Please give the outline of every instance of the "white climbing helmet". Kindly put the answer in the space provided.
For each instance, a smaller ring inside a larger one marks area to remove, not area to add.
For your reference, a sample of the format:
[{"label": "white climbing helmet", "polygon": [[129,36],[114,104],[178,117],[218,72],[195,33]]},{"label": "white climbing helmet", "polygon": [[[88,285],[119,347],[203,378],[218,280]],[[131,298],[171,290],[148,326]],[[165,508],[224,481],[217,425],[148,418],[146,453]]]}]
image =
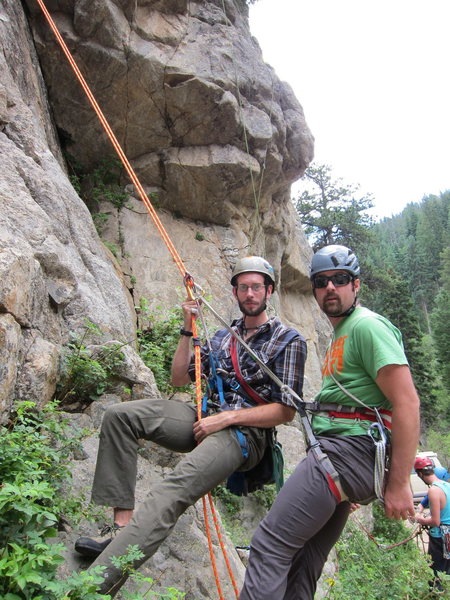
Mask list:
[{"label": "white climbing helmet", "polygon": [[232,273],[231,282],[233,286],[236,284],[236,279],[240,274],[250,272],[255,272],[263,274],[267,278],[269,279],[274,289],[275,289],[275,274],[273,268],[268,261],[261,257],[257,256],[249,256],[240,259],[237,261]]}]

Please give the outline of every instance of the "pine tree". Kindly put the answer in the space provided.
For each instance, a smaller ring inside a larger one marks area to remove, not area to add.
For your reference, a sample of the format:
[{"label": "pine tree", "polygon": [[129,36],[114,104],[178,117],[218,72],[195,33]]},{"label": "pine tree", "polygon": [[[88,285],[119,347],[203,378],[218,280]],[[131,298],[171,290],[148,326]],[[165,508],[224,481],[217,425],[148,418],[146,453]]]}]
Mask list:
[{"label": "pine tree", "polygon": [[341,244],[351,247],[355,252],[367,243],[370,236],[370,227],[373,223],[372,218],[365,212],[374,205],[371,195],[356,196],[359,186],[343,184],[341,179],[332,180],[331,169],[328,165],[312,165],[307,169],[303,178],[306,188],[294,202],[295,207],[305,231],[315,250],[330,244]]},{"label": "pine tree", "polygon": [[441,374],[443,382],[448,392],[450,393],[450,247],[446,247],[441,254],[441,279],[442,287],[436,298],[435,307],[431,316],[431,320],[433,335],[436,351],[436,357],[441,369]]},{"label": "pine tree", "polygon": [[432,421],[432,410],[434,402],[433,381],[429,358],[424,353],[418,314],[407,285],[403,278],[390,267],[385,270],[373,272],[372,286],[371,290],[363,288],[362,300],[370,308],[386,317],[401,331],[406,354],[417,390],[421,399],[422,411],[422,418],[425,424]]}]

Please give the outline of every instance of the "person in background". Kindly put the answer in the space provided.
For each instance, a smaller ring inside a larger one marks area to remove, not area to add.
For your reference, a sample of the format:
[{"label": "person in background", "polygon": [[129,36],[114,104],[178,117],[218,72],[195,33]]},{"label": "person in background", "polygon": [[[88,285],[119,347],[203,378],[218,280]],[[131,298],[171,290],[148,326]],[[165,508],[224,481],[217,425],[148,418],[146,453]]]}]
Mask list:
[{"label": "person in background", "polygon": [[416,513],[414,521],[419,524],[430,528],[429,533],[428,553],[431,558],[432,568],[435,575],[435,579],[432,585],[438,589],[442,587],[439,574],[444,573],[450,575],[450,559],[445,558],[443,550],[443,545],[441,525],[450,525],[450,483],[443,481],[437,477],[432,461],[427,457],[417,457],[415,461],[414,468],[417,474],[429,487],[428,497],[430,512],[430,516],[425,516],[419,512]]},{"label": "person in background", "polygon": [[[261,522],[252,539],[248,565],[240,600],[312,600],[327,556],[341,534],[353,503],[367,504],[375,498],[375,443],[382,439],[383,430],[390,430],[391,458],[384,494],[385,512],[388,518],[405,519],[414,515],[410,478],[419,436],[419,400],[404,351],[400,332],[387,319],[359,305],[360,271],[358,259],[348,247],[332,244],[321,249],[313,256],[310,273],[313,293],[320,308],[329,318],[334,331],[322,369],[322,387],[316,399],[318,412],[313,414],[311,425],[322,454],[312,447],[282,488],[265,518]],[[323,456],[328,458],[339,477],[333,478],[324,463]],[[379,437],[373,430],[374,423],[378,427]]]},{"label": "person in background", "polygon": [[[129,545],[138,545],[143,557],[133,563],[136,568],[154,554],[172,530],[181,514],[189,507],[236,471],[248,471],[262,460],[273,427],[292,420],[296,412],[296,401],[290,393],[274,384],[241,344],[236,344],[234,355],[231,349],[234,338],[226,328],[212,336],[211,345],[216,357],[216,367],[223,377],[224,392],[223,403],[216,391],[209,400],[209,414],[198,421],[195,405],[176,400],[150,398],[113,405],[106,410],[103,420],[92,493],[93,503],[113,507],[114,524],[98,538],[80,537],[75,544],[76,551],[88,557],[98,557],[91,568],[100,565],[106,566],[99,592],[114,596],[128,577],[111,563],[111,557],[125,555]],[[301,397],[307,344],[299,332],[285,325],[276,317],[268,318],[267,303],[275,287],[275,275],[272,267],[263,257],[251,256],[237,261],[231,278],[232,292],[243,316],[232,324],[233,330],[243,337],[254,353],[266,362],[281,381]],[[150,440],[172,450],[185,453],[172,472],[150,488],[146,501],[134,512],[138,439]],[[187,300],[182,305],[184,322],[172,364],[172,385],[183,386],[195,378],[194,360],[191,347],[192,333],[192,316],[196,314],[198,306],[195,301]],[[211,374],[210,355],[206,346],[201,351],[202,371],[208,378]],[[243,391],[242,379],[258,395],[260,405]]]},{"label": "person in background", "polygon": [[[450,475],[448,471],[445,467],[439,466],[441,467],[434,467],[434,472],[437,477],[443,481],[448,482],[450,481]],[[417,508],[417,513],[422,514],[424,510],[429,508],[429,498],[427,493],[419,504]]]}]

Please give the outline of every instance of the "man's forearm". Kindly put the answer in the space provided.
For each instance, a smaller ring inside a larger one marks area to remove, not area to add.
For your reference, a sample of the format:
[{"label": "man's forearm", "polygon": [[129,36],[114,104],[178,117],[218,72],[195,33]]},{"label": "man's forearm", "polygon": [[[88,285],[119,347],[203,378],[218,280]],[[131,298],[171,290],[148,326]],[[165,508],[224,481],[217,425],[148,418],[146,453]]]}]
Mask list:
[{"label": "man's forearm", "polygon": [[296,409],[279,403],[272,403],[238,410],[225,411],[218,414],[223,415],[223,418],[227,420],[227,426],[250,426],[266,428],[274,427],[283,423],[289,422],[295,417]]},{"label": "man's forearm", "polygon": [[419,425],[418,408],[416,411],[414,406],[405,405],[392,408],[392,443],[389,474],[389,483],[405,484],[409,485],[411,469],[412,469],[419,439]]},{"label": "man's forearm", "polygon": [[171,383],[175,386],[182,386],[191,382],[188,370],[191,358],[191,344],[190,346],[191,337],[185,336],[181,336],[172,361],[171,370]]},{"label": "man's forearm", "polygon": [[384,494],[385,506],[385,514],[390,518],[403,519],[411,517],[414,512],[413,500],[410,484],[410,475],[419,439],[419,401],[408,366],[393,364],[381,368],[377,376],[376,383],[390,402],[392,406],[392,448],[390,466],[386,490]]},{"label": "man's forearm", "polygon": [[419,412],[420,401],[416,392],[408,366],[404,365],[388,365],[379,371],[376,382],[392,406],[392,449],[390,465],[389,485],[409,485],[409,478],[419,440],[420,417]]}]

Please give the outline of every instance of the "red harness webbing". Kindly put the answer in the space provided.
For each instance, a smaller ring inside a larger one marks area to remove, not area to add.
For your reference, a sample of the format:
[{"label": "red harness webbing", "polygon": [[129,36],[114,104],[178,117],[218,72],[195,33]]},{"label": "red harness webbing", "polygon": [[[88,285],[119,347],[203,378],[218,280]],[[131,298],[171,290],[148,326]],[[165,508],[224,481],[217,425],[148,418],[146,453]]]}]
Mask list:
[{"label": "red harness webbing", "polygon": [[240,370],[240,368],[237,353],[237,349],[236,338],[232,336],[230,344],[230,353],[233,366],[238,381],[247,395],[254,401],[258,404],[268,404],[251,386],[250,387],[244,379]]},{"label": "red harness webbing", "polygon": [[[345,412],[335,411],[329,410],[331,411],[326,411],[328,416],[336,418],[355,420],[357,419],[362,420],[373,422],[377,421],[376,415],[368,411],[363,411]],[[391,411],[385,410],[379,410],[383,423],[387,429],[391,430],[391,418],[392,414]]]}]

